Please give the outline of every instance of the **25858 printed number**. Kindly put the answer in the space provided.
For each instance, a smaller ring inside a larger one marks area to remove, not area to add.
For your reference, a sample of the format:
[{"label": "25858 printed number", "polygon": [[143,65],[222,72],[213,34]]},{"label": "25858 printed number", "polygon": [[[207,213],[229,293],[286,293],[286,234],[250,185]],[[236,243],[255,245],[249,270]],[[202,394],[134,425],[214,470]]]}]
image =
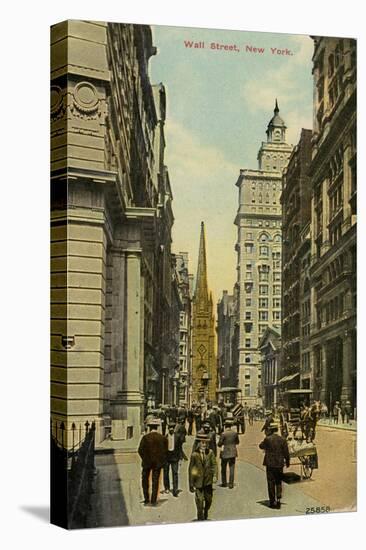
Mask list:
[{"label": "25858 printed number", "polygon": [[312,514],[329,513],[331,510],[329,506],[323,506],[319,507],[307,507],[305,513],[308,514]]}]

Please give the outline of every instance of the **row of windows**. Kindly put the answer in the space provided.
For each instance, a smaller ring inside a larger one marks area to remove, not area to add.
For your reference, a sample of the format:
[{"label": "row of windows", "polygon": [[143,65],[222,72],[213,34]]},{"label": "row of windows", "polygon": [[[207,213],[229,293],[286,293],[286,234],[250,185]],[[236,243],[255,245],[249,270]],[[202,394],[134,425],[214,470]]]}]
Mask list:
[{"label": "row of windows", "polygon": [[[259,308],[268,308],[269,306],[269,299],[267,298],[259,298],[258,305]],[[281,306],[281,299],[279,298],[273,298],[272,303],[272,307],[275,308],[280,308]],[[246,307],[251,307],[252,305],[252,298],[246,298],[245,303]]]},{"label": "row of windows", "polygon": [[247,225],[255,227],[271,227],[269,226],[276,227],[281,227],[281,222],[279,221],[275,221],[269,222],[271,221],[266,221],[258,220],[260,221],[249,219],[245,220],[245,222]]},{"label": "row of windows", "polygon": [[[262,282],[269,282],[269,273],[267,272],[260,272],[259,275],[259,281]],[[277,281],[280,282],[281,280],[281,272],[274,272],[273,275],[273,281]],[[248,281],[252,281],[253,279],[253,274],[251,271],[247,271],[246,274],[246,280]]]},{"label": "row of windows", "polygon": [[[281,242],[281,236],[280,234],[276,234],[271,240],[270,236],[266,233],[263,233],[259,235],[258,240],[262,242],[266,242],[272,240],[279,243]],[[247,232],[246,235],[246,240],[253,240],[253,233],[251,232]]]},{"label": "row of windows", "polygon": [[[269,312],[267,311],[260,311],[259,310],[258,315],[259,320],[269,321],[268,320],[269,316]],[[272,314],[272,319],[275,320],[280,320],[281,318],[281,312],[279,311],[273,311]],[[245,321],[252,320],[252,312],[248,311],[245,314]]]},{"label": "row of windows", "polygon": [[[259,294],[263,296],[269,295],[269,285],[260,284],[259,287]],[[254,286],[253,282],[251,282],[245,284],[245,291],[247,294],[251,294],[253,292]],[[273,295],[281,296],[281,285],[273,285],[272,290]]]}]

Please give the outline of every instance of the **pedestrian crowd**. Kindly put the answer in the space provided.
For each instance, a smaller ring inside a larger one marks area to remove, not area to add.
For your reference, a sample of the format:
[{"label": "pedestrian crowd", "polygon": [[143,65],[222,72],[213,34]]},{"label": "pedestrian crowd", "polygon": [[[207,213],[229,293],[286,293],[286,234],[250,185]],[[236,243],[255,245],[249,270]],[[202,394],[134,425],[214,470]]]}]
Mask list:
[{"label": "pedestrian crowd", "polygon": [[[207,520],[212,503],[214,485],[219,482],[220,487],[233,489],[235,484],[235,471],[240,435],[245,435],[246,423],[253,426],[254,420],[262,420],[265,416],[265,409],[227,403],[213,404],[209,403],[204,405],[194,405],[190,408],[172,405],[149,410],[145,420],[146,433],[141,439],[138,451],[142,461],[142,486],[145,506],[157,506],[158,502],[160,477],[162,471],[163,487],[162,493],[171,493],[175,498],[179,498],[179,473],[180,465],[183,460],[189,460],[188,473],[188,483],[190,492],[194,494],[198,521]],[[277,427],[272,414],[269,422],[267,414],[265,425],[266,436],[260,446],[264,451],[269,495],[271,507],[277,507],[281,497],[279,486],[280,471],[287,462],[286,442],[281,436],[273,437]],[[184,449],[187,435],[195,436],[190,457],[186,456]],[[278,442],[278,438],[285,443],[281,446]],[[283,457],[278,455],[279,451],[283,452]],[[272,459],[275,454],[277,459]]]}]

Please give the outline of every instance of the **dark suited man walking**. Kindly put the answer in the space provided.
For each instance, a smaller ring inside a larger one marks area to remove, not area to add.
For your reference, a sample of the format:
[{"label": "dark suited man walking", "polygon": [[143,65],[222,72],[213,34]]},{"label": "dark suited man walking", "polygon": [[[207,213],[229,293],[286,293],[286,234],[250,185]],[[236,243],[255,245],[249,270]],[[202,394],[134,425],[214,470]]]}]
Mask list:
[{"label": "dark suited man walking", "polygon": [[263,463],[266,467],[267,480],[269,499],[269,504],[270,508],[275,508],[280,509],[281,505],[282,491],[282,482],[284,464],[289,468],[290,460],[288,446],[286,440],[277,434],[278,426],[275,422],[269,425],[271,432],[258,446],[265,451],[265,455]]},{"label": "dark suited man walking", "polygon": [[227,466],[229,466],[229,487],[231,490],[234,486],[235,463],[237,455],[237,446],[239,443],[239,437],[237,432],[232,429],[233,421],[229,419],[225,419],[225,430],[220,436],[218,446],[223,448],[220,453],[221,463],[221,487],[227,487]]},{"label": "dark suited man walking", "polygon": [[[156,419],[151,419],[148,424],[150,432],[142,437],[138,450],[138,453],[142,460],[142,485],[144,497],[144,504],[146,505],[150,503],[154,507],[157,503],[157,498],[159,486],[159,479],[161,470],[167,460],[168,444],[168,439],[158,432],[157,429],[160,424],[160,420]],[[149,480],[150,474],[151,472],[152,482],[151,499],[150,501],[149,486]]]},{"label": "dark suited man walking", "polygon": [[182,457],[183,452],[182,447],[185,439],[180,432],[175,432],[175,423],[169,423],[168,433],[166,436],[168,444],[167,456],[167,460],[164,466],[164,488],[166,493],[170,491],[170,479],[169,472],[172,471],[173,491],[173,496],[178,498],[178,481],[179,461]]},{"label": "dark suited man walking", "polygon": [[208,519],[208,512],[212,504],[213,492],[213,485],[217,480],[217,463],[213,452],[209,447],[209,437],[204,434],[198,434],[196,437],[200,444],[198,449],[192,452],[189,467],[189,482],[190,492],[195,493],[195,499],[197,511],[197,519],[200,521]]}]

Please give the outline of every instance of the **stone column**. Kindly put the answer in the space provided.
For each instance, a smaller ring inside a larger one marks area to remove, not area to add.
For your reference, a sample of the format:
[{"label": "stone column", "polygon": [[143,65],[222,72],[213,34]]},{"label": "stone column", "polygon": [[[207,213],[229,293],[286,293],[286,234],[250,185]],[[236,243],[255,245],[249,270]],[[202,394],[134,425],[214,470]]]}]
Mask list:
[{"label": "stone column", "polygon": [[353,355],[353,351],[352,332],[348,330],[344,333],[343,341],[342,376],[342,382],[341,399],[342,401],[351,400],[352,396],[352,387]]},{"label": "stone column", "polygon": [[141,318],[143,314],[141,307],[141,249],[128,249],[125,251],[126,259],[126,312],[125,333],[124,356],[123,383],[123,388],[121,392],[121,403],[126,421],[126,438],[132,440],[131,444],[137,444],[141,435],[142,427],[141,420],[144,401],[144,397],[141,385],[141,381],[143,377],[141,370],[143,363],[141,343]]},{"label": "stone column", "polygon": [[110,390],[112,422],[112,431],[111,436],[113,440],[123,440],[127,438],[126,421],[122,399],[123,381],[124,353],[123,354],[124,345],[125,325],[127,322],[125,312],[125,252],[120,248],[117,247],[112,249],[112,296],[111,343],[110,341],[111,349],[110,353],[111,357]]},{"label": "stone column", "polygon": [[321,381],[320,400],[329,406],[329,412],[332,405],[332,403],[329,403],[330,397],[328,394],[327,379],[328,379],[327,366],[327,344],[320,346],[321,354],[320,360],[321,362]]}]

